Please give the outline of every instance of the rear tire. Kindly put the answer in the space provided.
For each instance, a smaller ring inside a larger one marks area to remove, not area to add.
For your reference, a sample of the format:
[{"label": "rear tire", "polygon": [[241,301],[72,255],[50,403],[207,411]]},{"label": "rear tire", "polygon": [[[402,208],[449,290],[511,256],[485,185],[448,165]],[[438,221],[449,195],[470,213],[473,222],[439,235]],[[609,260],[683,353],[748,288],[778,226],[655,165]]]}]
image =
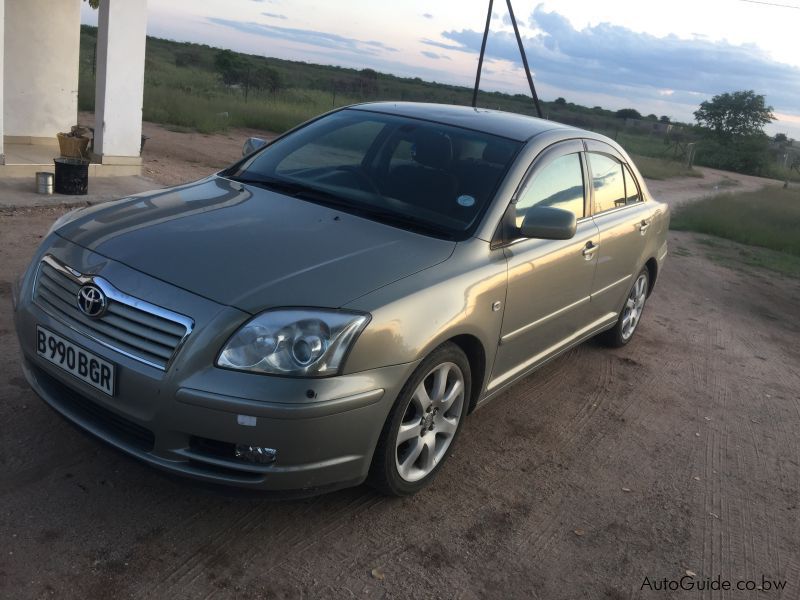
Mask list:
[{"label": "rear tire", "polygon": [[416,493],[432,480],[451,451],[467,411],[471,388],[471,374],[467,357],[457,345],[447,342],[437,348],[422,361],[403,387],[385,423],[375,451],[367,482],[386,495],[404,496]]},{"label": "rear tire", "polygon": [[626,298],[616,323],[613,328],[600,334],[599,340],[609,347],[621,347],[627,344],[633,337],[641,320],[649,288],[649,273],[647,268],[643,268],[638,275]]}]

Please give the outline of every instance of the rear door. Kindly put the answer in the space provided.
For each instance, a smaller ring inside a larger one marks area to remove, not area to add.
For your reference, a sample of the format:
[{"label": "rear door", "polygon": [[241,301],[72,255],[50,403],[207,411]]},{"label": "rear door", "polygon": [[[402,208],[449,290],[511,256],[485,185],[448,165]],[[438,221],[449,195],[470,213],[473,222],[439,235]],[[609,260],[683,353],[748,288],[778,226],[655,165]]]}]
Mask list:
[{"label": "rear door", "polygon": [[593,250],[598,241],[598,230],[588,214],[585,167],[582,157],[583,144],[577,140],[553,146],[537,158],[522,185],[512,208],[517,226],[521,224],[528,209],[533,206],[551,206],[572,211],[577,219],[577,234],[570,240],[518,239],[504,249],[508,263],[508,287],[500,342],[489,388],[495,387],[532,367],[557,351],[590,322],[589,302],[596,262],[596,256]]},{"label": "rear door", "polygon": [[587,160],[591,182],[592,218],[599,231],[598,261],[592,291],[592,312],[596,319],[618,313],[625,297],[643,263],[652,217],[652,210],[643,200],[643,196],[635,178],[619,154],[610,145],[587,139]]}]

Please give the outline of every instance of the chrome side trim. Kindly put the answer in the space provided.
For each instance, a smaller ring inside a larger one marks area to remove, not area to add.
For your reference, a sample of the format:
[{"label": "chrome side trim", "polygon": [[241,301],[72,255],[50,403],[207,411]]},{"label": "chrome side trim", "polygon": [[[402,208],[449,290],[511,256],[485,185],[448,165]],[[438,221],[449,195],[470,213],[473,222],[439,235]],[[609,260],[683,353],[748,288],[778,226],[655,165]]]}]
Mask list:
[{"label": "chrome side trim", "polygon": [[554,318],[590,300],[590,295],[557,310],[551,313],[502,336],[500,339],[500,344],[505,343],[521,334]]},{"label": "chrome side trim", "polygon": [[[607,215],[611,215],[630,208],[640,206],[646,201],[642,199],[636,202],[629,204],[622,205],[617,207],[596,213],[592,209],[592,219],[596,219],[604,217]],[[594,206],[591,207],[594,209]]]},{"label": "chrome side trim", "polygon": [[544,360],[564,347],[566,347],[606,324],[614,322],[617,317],[617,313],[608,313],[594,321],[565,339],[535,355],[522,363],[500,375],[492,379],[487,386],[487,391],[491,390],[503,384],[507,381],[533,367],[539,362]]},{"label": "chrome side trim", "polygon": [[99,344],[134,360],[163,371],[167,371],[193,329],[194,325],[194,320],[186,316],[131,296],[118,289],[102,277],[83,274],[48,254],[43,257],[35,275],[31,294],[31,298],[36,298],[36,286],[41,275],[41,263],[45,263],[74,282],[82,285],[92,283],[101,289],[108,299],[141,311],[181,325],[185,328],[185,333],[176,346],[169,360],[163,366],[121,349],[81,329],[75,327],[47,311],[49,315],[70,329],[90,339]]},{"label": "chrome side trim", "polygon": [[627,281],[631,278],[631,275],[626,275],[626,276],[592,293],[592,297],[598,296],[618,285],[619,285]]}]

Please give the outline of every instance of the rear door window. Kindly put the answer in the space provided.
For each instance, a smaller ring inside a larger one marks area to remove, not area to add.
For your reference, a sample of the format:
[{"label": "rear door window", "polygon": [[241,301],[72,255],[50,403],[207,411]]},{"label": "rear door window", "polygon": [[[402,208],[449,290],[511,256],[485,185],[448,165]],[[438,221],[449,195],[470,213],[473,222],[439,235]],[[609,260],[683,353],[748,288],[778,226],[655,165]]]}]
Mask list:
[{"label": "rear door window", "polygon": [[587,153],[592,174],[592,183],[594,194],[594,215],[627,205],[625,183],[622,164],[614,158],[603,154],[592,153]]}]

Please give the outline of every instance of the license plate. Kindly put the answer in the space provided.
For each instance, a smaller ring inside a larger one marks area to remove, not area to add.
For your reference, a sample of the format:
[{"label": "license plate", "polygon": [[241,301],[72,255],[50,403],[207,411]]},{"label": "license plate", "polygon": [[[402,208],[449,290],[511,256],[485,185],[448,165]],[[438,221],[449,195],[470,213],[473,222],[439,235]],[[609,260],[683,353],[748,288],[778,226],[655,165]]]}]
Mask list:
[{"label": "license plate", "polygon": [[102,391],[110,396],[114,396],[115,365],[103,359],[58,335],[42,327],[37,325],[37,354],[48,361],[90,385]]}]

